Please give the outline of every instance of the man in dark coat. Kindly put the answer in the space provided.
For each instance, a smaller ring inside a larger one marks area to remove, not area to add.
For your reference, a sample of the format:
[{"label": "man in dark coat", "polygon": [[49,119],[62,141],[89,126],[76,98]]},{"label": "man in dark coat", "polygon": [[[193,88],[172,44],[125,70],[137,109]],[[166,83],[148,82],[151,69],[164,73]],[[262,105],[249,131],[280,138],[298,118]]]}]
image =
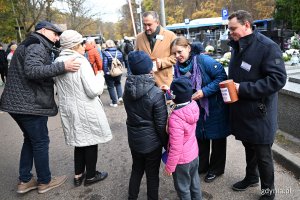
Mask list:
[{"label": "man in dark coat", "polygon": [[[38,193],[44,193],[63,184],[66,180],[66,176],[52,177],[49,167],[49,140],[47,124],[48,116],[55,116],[58,111],[54,98],[54,87],[53,77],[68,72],[73,72],[79,70],[80,64],[72,58],[63,62],[52,63],[53,59],[53,54],[52,50],[54,43],[59,40],[59,36],[62,32],[61,29],[46,21],[41,21],[35,27],[35,31],[20,44],[16,50],[10,64],[6,84],[0,100],[0,109],[10,114],[12,118],[16,121],[23,133],[24,139],[20,157],[19,174],[19,180],[17,193],[25,193],[34,189],[38,189]],[[32,176],[33,159],[35,165],[37,180]]]},{"label": "man in dark coat", "polygon": [[235,135],[236,139],[241,140],[245,148],[247,168],[246,166],[246,177],[241,181],[234,184],[231,188],[236,191],[244,191],[249,187],[258,186],[259,178],[261,182],[261,199],[274,199],[275,195],[274,182],[274,167],[271,149],[277,128],[277,113],[278,91],[283,88],[286,82],[286,72],[281,50],[277,44],[257,31],[252,29],[252,24],[253,20],[251,14],[243,10],[239,10],[231,14],[228,19],[229,21],[228,26],[230,33],[231,40],[229,44],[232,48],[232,54],[229,66],[229,78],[234,80],[240,100],[230,105],[230,122],[232,135]]}]

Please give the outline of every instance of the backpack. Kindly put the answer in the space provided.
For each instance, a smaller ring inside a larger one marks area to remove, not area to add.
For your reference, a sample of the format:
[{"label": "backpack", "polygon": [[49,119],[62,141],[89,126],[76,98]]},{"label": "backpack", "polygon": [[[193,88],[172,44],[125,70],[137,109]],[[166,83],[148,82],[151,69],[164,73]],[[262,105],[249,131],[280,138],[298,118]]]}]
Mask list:
[{"label": "backpack", "polygon": [[122,75],[123,68],[124,68],[122,64],[117,58],[117,50],[114,58],[107,50],[108,55],[109,54],[112,59],[111,65],[109,71],[109,72],[112,77],[116,77],[117,76]]},{"label": "backpack", "polygon": [[124,51],[127,55],[132,51],[134,50],[133,44],[130,42],[126,42],[124,49]]}]

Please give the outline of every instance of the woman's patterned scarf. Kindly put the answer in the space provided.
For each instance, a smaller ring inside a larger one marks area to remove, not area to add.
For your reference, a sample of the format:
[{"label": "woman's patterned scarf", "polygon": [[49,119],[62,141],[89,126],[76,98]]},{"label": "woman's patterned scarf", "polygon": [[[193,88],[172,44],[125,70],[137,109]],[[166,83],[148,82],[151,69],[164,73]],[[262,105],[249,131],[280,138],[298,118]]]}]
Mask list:
[{"label": "woman's patterned scarf", "polygon": [[[202,77],[201,66],[198,66],[199,63],[197,61],[197,56],[199,55],[193,55],[195,56],[191,56],[186,63],[183,65],[176,61],[174,73],[176,79],[177,78],[181,76],[186,76],[191,79],[193,89],[197,91],[201,89],[202,83]],[[206,116],[209,116],[209,103],[207,97],[204,97],[198,100],[200,104],[200,105],[205,111],[204,119],[206,120]],[[188,63],[187,65],[185,64],[187,63]]]}]

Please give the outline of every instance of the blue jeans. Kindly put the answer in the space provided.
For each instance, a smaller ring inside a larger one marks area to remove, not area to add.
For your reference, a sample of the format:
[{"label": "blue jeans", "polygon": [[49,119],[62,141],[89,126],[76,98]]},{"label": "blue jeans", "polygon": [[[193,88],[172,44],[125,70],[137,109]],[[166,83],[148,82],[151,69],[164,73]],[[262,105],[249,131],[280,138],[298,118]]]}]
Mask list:
[{"label": "blue jeans", "polygon": [[[105,79],[107,86],[108,91],[113,104],[117,104],[118,100],[118,98],[121,98],[122,96],[122,92],[121,79],[122,75],[114,77],[113,77],[109,75],[105,75]],[[117,95],[116,97],[115,89],[116,88]]]},{"label": "blue jeans", "polygon": [[200,180],[198,172],[199,159],[197,158],[192,161],[192,162],[185,164],[178,164],[174,173],[173,174],[174,185],[180,200],[200,200],[202,199],[202,195],[200,185]]},{"label": "blue jeans", "polygon": [[49,167],[49,143],[50,141],[48,135],[48,130],[47,126],[48,116],[41,116],[21,114],[14,114],[10,113],[11,117],[16,121],[23,133],[24,139],[22,148],[21,152],[19,170],[19,180],[23,182],[28,182],[32,177],[32,173],[31,173],[33,165],[33,159],[34,161],[35,167],[37,175],[37,179],[38,183],[46,184],[50,182],[51,178],[51,173]]}]

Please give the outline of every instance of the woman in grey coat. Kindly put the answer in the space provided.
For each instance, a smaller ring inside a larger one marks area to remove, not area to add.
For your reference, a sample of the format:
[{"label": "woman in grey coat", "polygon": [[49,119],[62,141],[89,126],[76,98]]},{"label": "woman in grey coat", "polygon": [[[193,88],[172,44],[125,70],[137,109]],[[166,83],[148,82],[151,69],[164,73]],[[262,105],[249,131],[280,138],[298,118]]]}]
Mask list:
[{"label": "woman in grey coat", "polygon": [[100,71],[95,75],[87,59],[83,56],[85,50],[82,35],[73,30],[67,30],[62,33],[60,40],[62,51],[56,61],[57,62],[63,61],[71,57],[74,57],[82,63],[78,72],[63,74],[55,78],[59,100],[59,108],[66,142],[68,145],[75,146],[74,155],[75,169],[74,186],[80,186],[84,178],[85,171],[86,169],[86,178],[84,184],[86,186],[97,182],[103,180],[108,176],[108,172],[100,172],[96,171],[98,144],[107,142],[112,139],[111,131],[101,102],[98,96],[103,93],[104,81],[103,73]]}]

